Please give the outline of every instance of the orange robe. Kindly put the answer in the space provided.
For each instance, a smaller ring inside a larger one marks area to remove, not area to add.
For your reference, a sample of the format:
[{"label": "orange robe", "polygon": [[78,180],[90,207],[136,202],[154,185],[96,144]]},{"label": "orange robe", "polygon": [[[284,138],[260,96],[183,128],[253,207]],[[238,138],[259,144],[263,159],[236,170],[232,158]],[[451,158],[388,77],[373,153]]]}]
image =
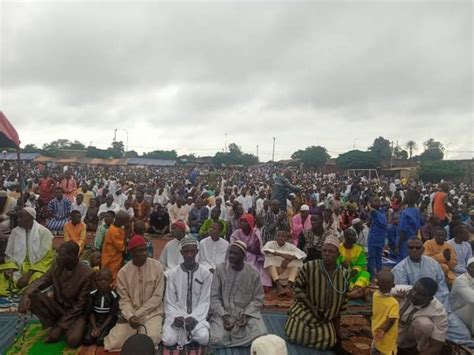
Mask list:
[{"label": "orange robe", "polygon": [[79,245],[80,249],[80,253],[78,254],[81,254],[86,244],[86,230],[87,228],[85,223],[81,222],[79,224],[75,225],[70,221],[65,224],[64,229],[64,241],[67,241],[71,240],[75,242]]},{"label": "orange robe", "polygon": [[[445,275],[448,284],[452,284],[456,278],[456,274],[454,273],[453,269],[457,264],[457,256],[455,251],[451,244],[446,242],[442,245],[440,245],[433,239],[424,242],[424,255],[429,256],[436,260],[440,265]],[[451,252],[450,260],[448,261],[444,258],[443,251],[450,248]]]},{"label": "orange robe", "polygon": [[123,254],[125,250],[125,232],[123,229],[116,226],[112,224],[108,229],[105,235],[104,241],[102,249],[101,266],[108,268],[112,272],[113,278],[113,284],[115,285],[116,278],[119,271],[122,266],[123,262]]}]

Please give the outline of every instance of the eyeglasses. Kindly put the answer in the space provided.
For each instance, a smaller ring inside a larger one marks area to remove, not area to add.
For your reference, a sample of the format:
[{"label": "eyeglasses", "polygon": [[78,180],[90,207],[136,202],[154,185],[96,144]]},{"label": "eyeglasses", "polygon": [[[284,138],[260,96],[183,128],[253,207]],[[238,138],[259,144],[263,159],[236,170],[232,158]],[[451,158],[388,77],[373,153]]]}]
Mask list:
[{"label": "eyeglasses", "polygon": [[416,246],[409,246],[408,249],[413,250],[418,250],[422,249],[422,247]]}]

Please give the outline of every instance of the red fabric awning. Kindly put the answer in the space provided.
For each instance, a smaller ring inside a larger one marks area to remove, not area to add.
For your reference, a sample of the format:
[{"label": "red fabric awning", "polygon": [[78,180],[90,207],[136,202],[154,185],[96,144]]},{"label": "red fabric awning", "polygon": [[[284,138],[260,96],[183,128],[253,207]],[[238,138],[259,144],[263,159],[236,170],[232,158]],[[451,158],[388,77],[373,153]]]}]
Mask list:
[{"label": "red fabric awning", "polygon": [[0,110],[0,147],[9,148],[19,148],[20,142],[19,138],[18,133],[3,113]]}]

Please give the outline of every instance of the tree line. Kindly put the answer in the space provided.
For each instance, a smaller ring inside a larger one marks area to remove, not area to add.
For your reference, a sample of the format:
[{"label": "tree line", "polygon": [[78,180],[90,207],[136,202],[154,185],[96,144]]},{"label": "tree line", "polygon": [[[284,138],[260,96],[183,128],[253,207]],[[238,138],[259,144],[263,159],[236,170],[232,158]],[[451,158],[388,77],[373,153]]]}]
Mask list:
[{"label": "tree line", "polygon": [[[351,169],[374,169],[384,165],[388,165],[393,160],[400,160],[408,162],[415,162],[420,164],[420,177],[430,179],[448,178],[462,176],[463,172],[454,162],[442,161],[445,149],[442,143],[431,138],[423,143],[423,151],[418,155],[413,155],[418,148],[416,142],[410,140],[402,147],[397,144],[396,146],[386,138],[380,136],[375,138],[371,146],[366,151],[354,149],[339,155],[335,160],[337,167],[344,170]],[[85,151],[86,157],[91,158],[111,159],[140,157],[154,159],[174,160],[191,163],[198,158],[193,154],[179,156],[175,150],[156,150],[139,155],[135,150],[125,151],[123,141],[115,141],[106,149],[101,149],[94,146],[87,146],[76,140],[59,139],[45,144],[40,148],[32,144],[26,145],[21,151],[32,153],[39,153],[46,156],[56,157],[64,150],[76,150]],[[216,152],[212,159],[212,163],[217,166],[228,166],[232,165],[247,166],[259,163],[258,157],[252,154],[246,153],[235,143],[230,143],[226,152]],[[290,157],[310,169],[319,169],[327,163],[330,157],[325,147],[313,145],[293,153]]]}]

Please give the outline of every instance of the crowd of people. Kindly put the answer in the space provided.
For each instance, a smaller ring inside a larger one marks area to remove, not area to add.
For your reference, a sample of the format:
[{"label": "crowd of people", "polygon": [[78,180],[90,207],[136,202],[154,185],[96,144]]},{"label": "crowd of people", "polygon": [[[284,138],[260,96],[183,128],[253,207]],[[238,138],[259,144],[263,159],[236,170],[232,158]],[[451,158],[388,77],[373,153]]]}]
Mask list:
[{"label": "crowd of people", "polygon": [[[372,328],[374,353],[393,354],[398,348],[414,349],[424,354],[440,354],[445,340],[473,347],[474,323],[474,265],[472,236],[474,232],[474,191],[469,184],[448,182],[432,183],[407,178],[385,177],[370,180],[363,176],[349,178],[335,174],[325,175],[301,168],[289,169],[266,165],[244,168],[168,168],[23,165],[25,181],[20,184],[14,167],[3,163],[3,188],[0,192],[0,296],[22,294],[19,312],[33,312],[49,331],[47,341],[54,342],[64,335],[70,347],[86,344],[104,345],[106,350],[119,350],[136,331],[146,334],[157,344],[182,347],[192,344],[220,347],[248,346],[268,333],[261,314],[265,292],[275,289],[278,296],[293,298],[285,328],[288,341],[325,351],[351,335],[339,323],[350,298],[373,302]],[[158,259],[154,258],[153,239],[171,238]],[[63,236],[64,242],[55,252],[52,241],[58,235]],[[52,286],[53,298],[41,291]]]}]

